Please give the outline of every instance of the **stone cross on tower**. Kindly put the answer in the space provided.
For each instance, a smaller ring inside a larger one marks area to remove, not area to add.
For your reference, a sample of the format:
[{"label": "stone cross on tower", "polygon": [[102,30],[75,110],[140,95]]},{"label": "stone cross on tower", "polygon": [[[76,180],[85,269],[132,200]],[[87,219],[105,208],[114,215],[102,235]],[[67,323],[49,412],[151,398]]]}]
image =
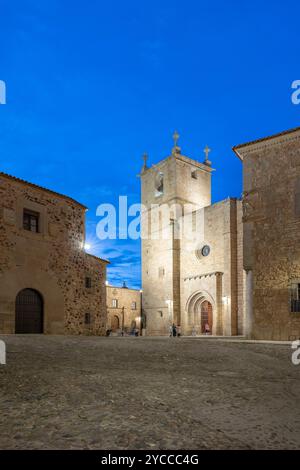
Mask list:
[{"label": "stone cross on tower", "polygon": [[174,145],[174,146],[172,150],[172,154],[180,153],[181,149],[180,148],[177,144],[180,136],[178,132],[176,130],[173,135]]},{"label": "stone cross on tower", "polygon": [[180,136],[176,130],[173,135],[174,144],[175,148],[177,146],[177,142],[178,142]]},{"label": "stone cross on tower", "polygon": [[205,160],[204,162],[205,164],[210,166],[211,165],[211,161],[209,159],[209,154],[211,151],[211,150],[208,146],[207,144],[204,150],[205,156]]},{"label": "stone cross on tower", "polygon": [[149,167],[147,166],[148,154],[146,153],[144,153],[142,159],[143,157],[144,164],[142,169],[142,173],[143,172]]}]

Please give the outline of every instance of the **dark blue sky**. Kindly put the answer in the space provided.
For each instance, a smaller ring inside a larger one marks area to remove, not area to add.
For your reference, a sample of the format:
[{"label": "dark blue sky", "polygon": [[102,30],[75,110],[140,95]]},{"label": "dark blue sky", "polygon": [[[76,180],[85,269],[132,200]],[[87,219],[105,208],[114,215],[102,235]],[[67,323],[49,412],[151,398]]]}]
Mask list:
[{"label": "dark blue sky", "polygon": [[97,242],[95,238],[96,206],[103,202],[115,202],[118,194],[128,194],[130,202],[139,202],[139,181],[136,176],[142,166],[141,155],[146,150],[153,163],[168,155],[172,145],[172,132],[177,128],[181,135],[180,144],[185,155],[203,160],[203,148],[207,142],[213,150],[211,157],[216,171],[213,177],[213,201],[241,195],[241,164],[231,151],[233,145],[300,125],[300,107],[291,104],[291,82],[300,78],[299,1],[265,0],[247,2],[235,1],[123,1],[11,0],[0,0],[1,29],[0,34],[0,78],[7,84],[7,104],[0,107],[0,138],[1,146],[0,171],[4,171],[71,196],[88,206],[90,210],[87,215],[87,239],[92,242],[94,253],[111,259],[110,280],[117,284],[126,278],[130,286],[140,286],[139,243],[130,241]]}]

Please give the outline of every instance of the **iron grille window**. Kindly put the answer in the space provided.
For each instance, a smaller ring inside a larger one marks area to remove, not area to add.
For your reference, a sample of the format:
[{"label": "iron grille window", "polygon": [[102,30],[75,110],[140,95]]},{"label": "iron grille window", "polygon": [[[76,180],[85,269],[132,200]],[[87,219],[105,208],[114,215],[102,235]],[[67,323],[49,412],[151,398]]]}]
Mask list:
[{"label": "iron grille window", "polygon": [[91,323],[91,315],[88,311],[88,313],[85,313],[85,324],[88,325]]},{"label": "iron grille window", "polygon": [[134,300],[131,305],[131,309],[134,310],[136,310],[137,306],[136,302]]},{"label": "iron grille window", "polygon": [[300,283],[293,283],[291,287],[291,313],[300,313]]},{"label": "iron grille window", "polygon": [[92,281],[91,277],[86,277],[85,280],[85,286],[88,290],[89,289],[92,287]]},{"label": "iron grille window", "polygon": [[118,300],[116,299],[112,299],[112,307],[114,308],[118,308]]},{"label": "iron grille window", "polygon": [[37,233],[39,232],[39,213],[24,209],[23,216],[23,227],[25,230]]}]

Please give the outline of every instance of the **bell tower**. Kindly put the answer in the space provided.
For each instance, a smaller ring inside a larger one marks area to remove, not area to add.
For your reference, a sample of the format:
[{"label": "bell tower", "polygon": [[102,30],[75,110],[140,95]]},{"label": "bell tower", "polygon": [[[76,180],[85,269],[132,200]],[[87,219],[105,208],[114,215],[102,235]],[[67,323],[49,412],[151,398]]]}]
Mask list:
[{"label": "bell tower", "polygon": [[211,205],[211,163],[208,158],[210,150],[207,146],[205,152],[206,157],[203,164],[181,154],[181,150],[178,144],[179,135],[176,131],[173,135],[174,144],[170,155],[151,167],[147,165],[148,155],[143,156],[144,164],[140,174],[141,180],[141,192],[142,212],[141,216],[142,234],[142,267],[143,313],[146,317],[148,335],[168,335],[169,327],[174,323],[179,326],[181,322],[180,301],[180,238],[178,234],[178,224],[182,216],[207,206]]}]

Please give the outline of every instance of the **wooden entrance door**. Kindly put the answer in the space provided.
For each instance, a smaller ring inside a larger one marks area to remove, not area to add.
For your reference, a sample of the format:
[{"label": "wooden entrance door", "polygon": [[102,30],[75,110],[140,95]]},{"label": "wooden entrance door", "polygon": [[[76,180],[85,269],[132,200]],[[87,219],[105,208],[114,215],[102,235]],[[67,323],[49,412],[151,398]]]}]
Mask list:
[{"label": "wooden entrance door", "polygon": [[210,302],[206,301],[204,301],[201,305],[201,331],[203,334],[206,333],[206,325],[210,326],[209,327],[209,334],[212,334],[213,319],[212,312],[212,306]]},{"label": "wooden entrance door", "polygon": [[16,299],[15,330],[15,334],[39,334],[43,333],[43,301],[41,295],[36,291],[32,289],[24,289],[18,294]]},{"label": "wooden entrance door", "polygon": [[111,328],[113,332],[117,331],[120,327],[119,317],[116,315],[115,314],[112,318],[111,323]]}]

